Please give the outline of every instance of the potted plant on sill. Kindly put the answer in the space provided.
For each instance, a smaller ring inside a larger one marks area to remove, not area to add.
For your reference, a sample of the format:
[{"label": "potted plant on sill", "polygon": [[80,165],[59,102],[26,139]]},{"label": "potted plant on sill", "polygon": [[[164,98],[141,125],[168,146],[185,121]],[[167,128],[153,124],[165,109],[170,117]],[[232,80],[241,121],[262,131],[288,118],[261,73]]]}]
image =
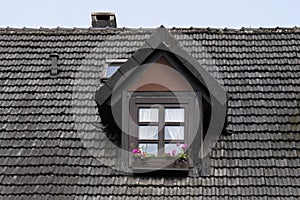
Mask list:
[{"label": "potted plant on sill", "polygon": [[171,153],[167,153],[163,155],[157,156],[154,155],[143,151],[143,148],[135,148],[132,150],[133,156],[133,167],[150,168],[167,169],[165,168],[176,169],[188,169],[189,167],[190,150],[188,148],[188,144],[181,144],[177,143],[176,145],[181,149],[178,153],[174,148]]}]

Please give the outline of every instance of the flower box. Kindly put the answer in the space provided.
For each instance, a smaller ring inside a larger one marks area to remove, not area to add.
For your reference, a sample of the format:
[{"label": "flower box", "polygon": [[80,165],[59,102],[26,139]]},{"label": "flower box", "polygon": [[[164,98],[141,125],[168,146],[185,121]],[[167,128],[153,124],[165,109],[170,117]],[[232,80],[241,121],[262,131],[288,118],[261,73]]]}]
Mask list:
[{"label": "flower box", "polygon": [[168,158],[149,158],[143,159],[137,157],[133,158],[133,160],[132,165],[133,169],[146,169],[155,171],[158,170],[188,170],[190,165],[189,166],[189,161],[188,159]]},{"label": "flower box", "polygon": [[177,153],[175,149],[158,157],[156,157],[152,154],[148,153],[141,148],[134,148],[135,144],[132,144],[133,149],[132,152],[133,153],[132,166],[133,171],[138,172],[143,172],[160,171],[164,170],[175,171],[188,171],[190,166],[189,160],[190,154],[190,150],[188,150],[188,144],[184,144],[180,145],[179,143],[175,144],[182,149]]}]

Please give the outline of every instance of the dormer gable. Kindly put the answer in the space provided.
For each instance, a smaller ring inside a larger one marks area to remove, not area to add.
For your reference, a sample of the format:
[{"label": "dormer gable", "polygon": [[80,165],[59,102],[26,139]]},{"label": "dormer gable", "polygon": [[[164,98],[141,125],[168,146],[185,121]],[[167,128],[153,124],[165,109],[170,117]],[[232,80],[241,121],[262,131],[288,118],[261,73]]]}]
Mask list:
[{"label": "dormer gable", "polygon": [[[112,77],[108,79],[96,93],[96,100],[102,120],[105,125],[118,127],[120,134],[120,168],[127,172],[147,172],[168,170],[185,171],[191,174],[199,174],[206,165],[204,161],[213,143],[223,130],[226,118],[226,108],[227,94],[223,87],[191,56],[182,48],[177,40],[163,27],[159,27],[150,37],[142,47],[138,49],[128,61],[123,64]],[[164,157],[174,152],[170,157],[175,158],[181,154],[188,157],[188,164],[181,170],[162,160],[155,166],[151,160],[145,164],[146,155],[150,155],[148,159],[154,157]],[[135,156],[144,159],[144,164],[140,166],[135,164]],[[141,114],[148,117],[145,122],[141,119]],[[167,118],[173,115],[173,121]],[[188,149],[179,149],[185,145]]]}]

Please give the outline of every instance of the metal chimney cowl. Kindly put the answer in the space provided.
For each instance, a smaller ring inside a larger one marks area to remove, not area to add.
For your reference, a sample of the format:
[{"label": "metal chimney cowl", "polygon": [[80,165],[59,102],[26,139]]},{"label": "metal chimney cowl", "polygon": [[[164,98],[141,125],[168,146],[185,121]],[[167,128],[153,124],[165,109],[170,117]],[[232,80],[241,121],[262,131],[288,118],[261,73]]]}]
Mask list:
[{"label": "metal chimney cowl", "polygon": [[91,13],[92,23],[92,27],[95,28],[108,28],[106,27],[116,28],[117,26],[115,13],[111,12],[93,12]]}]

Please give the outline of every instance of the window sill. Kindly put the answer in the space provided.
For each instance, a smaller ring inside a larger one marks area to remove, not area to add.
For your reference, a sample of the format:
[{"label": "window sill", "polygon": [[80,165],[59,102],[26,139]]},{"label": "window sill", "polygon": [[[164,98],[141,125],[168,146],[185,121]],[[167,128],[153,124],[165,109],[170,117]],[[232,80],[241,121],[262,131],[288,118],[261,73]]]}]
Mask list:
[{"label": "window sill", "polygon": [[186,161],[182,161],[178,159],[170,158],[151,158],[147,159],[133,158],[132,167],[133,171],[136,172],[158,171],[188,171],[190,166],[189,160]]}]

